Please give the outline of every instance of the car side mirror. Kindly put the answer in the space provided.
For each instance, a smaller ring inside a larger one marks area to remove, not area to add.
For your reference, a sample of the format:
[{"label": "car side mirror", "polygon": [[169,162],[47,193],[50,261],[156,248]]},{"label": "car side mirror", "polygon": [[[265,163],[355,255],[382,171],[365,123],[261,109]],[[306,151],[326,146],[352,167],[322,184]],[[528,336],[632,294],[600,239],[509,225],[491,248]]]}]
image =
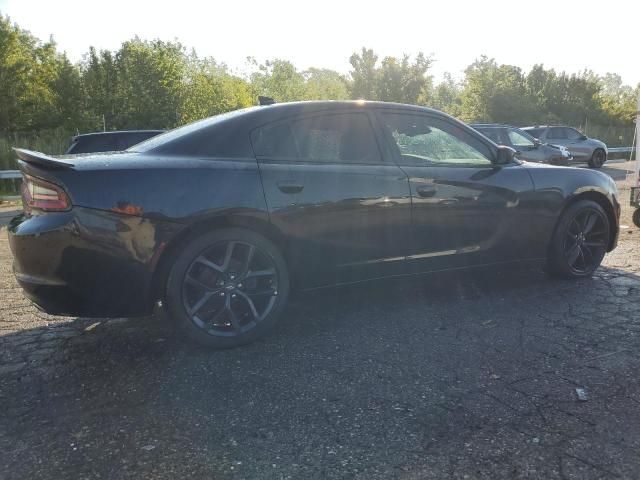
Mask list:
[{"label": "car side mirror", "polygon": [[589,138],[585,135],[581,135],[581,137],[579,139],[582,141],[586,140]]},{"label": "car side mirror", "polygon": [[542,142],[540,140],[536,139],[535,138],[533,142],[534,144],[533,148],[535,149],[539,148],[542,144]]},{"label": "car side mirror", "polygon": [[501,165],[505,165],[513,162],[515,157],[516,152],[513,148],[503,145],[499,145],[498,148],[496,160],[496,164]]}]

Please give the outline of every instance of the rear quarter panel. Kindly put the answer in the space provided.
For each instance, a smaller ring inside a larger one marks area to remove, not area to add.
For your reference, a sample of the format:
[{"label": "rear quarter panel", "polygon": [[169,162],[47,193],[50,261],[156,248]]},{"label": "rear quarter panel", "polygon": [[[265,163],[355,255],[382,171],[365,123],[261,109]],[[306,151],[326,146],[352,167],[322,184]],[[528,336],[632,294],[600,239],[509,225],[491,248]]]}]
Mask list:
[{"label": "rear quarter panel", "polygon": [[67,191],[74,206],[78,206],[146,217],[177,223],[189,224],[230,210],[237,214],[268,216],[256,161],[252,158],[212,158],[160,157],[143,154],[113,154],[83,158],[70,158],[76,165],[74,170],[45,171],[24,163],[20,166],[24,171],[35,176],[47,178],[62,185]]}]

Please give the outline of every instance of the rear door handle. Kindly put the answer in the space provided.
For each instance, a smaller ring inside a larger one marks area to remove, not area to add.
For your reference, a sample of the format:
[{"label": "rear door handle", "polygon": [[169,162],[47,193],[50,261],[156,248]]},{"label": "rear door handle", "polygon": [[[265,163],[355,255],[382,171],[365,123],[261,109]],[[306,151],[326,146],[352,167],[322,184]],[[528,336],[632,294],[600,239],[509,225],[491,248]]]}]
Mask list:
[{"label": "rear door handle", "polygon": [[298,193],[302,191],[304,187],[302,184],[298,184],[286,182],[279,182],[277,185],[280,191],[287,194],[294,194]]},{"label": "rear door handle", "polygon": [[418,195],[419,196],[423,198],[428,198],[433,197],[436,193],[436,187],[431,185],[424,185],[417,187],[416,191]]}]

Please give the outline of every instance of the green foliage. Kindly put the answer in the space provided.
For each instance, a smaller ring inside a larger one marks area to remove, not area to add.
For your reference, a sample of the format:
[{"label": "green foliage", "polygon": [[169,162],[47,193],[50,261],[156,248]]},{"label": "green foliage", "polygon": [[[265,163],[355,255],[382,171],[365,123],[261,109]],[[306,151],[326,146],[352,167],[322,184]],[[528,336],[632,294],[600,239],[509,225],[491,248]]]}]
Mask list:
[{"label": "green foliage", "polygon": [[249,59],[257,70],[250,77],[253,90],[257,95],[263,95],[273,98],[279,102],[286,102],[306,99],[306,88],[304,75],[296,69],[294,65],[290,62],[285,60],[277,59],[261,64],[257,64],[254,59]]},{"label": "green foliage", "polygon": [[344,100],[350,98],[349,87],[349,81],[343,76],[333,70],[325,69],[311,68],[304,73],[306,81],[306,99],[329,100]]},{"label": "green foliage", "polygon": [[278,59],[268,61],[263,64],[259,64],[250,57],[249,62],[254,71],[250,76],[251,89],[255,96],[263,95],[273,98],[278,102],[312,100],[341,100],[349,98],[348,80],[333,70],[312,68],[306,71],[298,71],[290,61]]},{"label": "green foliage", "polygon": [[425,103],[432,88],[432,77],[426,74],[432,63],[432,59],[420,52],[412,64],[409,56],[405,55],[401,58],[385,57],[378,66],[378,56],[370,49],[362,48],[361,53],[355,53],[349,58],[352,66],[351,76],[353,80],[352,87],[352,98],[360,99],[388,101],[412,104]]},{"label": "green foliage", "polygon": [[349,59],[352,66],[351,76],[353,80],[351,88],[352,92],[352,98],[357,99],[377,100],[378,88],[378,78],[379,72],[376,66],[378,60],[378,56],[371,49],[367,49],[363,47],[360,54],[354,52]]},{"label": "green foliage", "polygon": [[183,124],[203,118],[232,110],[249,106],[253,104],[253,95],[247,82],[240,78],[229,74],[225,65],[219,65],[212,58],[200,59],[193,53],[187,62],[185,83],[181,93],[180,102],[180,116],[179,123]]},{"label": "green foliage", "polygon": [[433,108],[443,111],[453,116],[458,117],[462,117],[461,90],[461,86],[453,80],[451,74],[445,73],[443,81],[434,87],[430,95],[423,104],[428,105]]},{"label": "green foliage", "polygon": [[12,150],[12,146],[18,146],[32,150],[45,152],[56,155],[64,153],[70,142],[72,134],[61,127],[55,129],[41,130],[34,132],[25,132],[0,134],[0,170],[17,169],[15,156]]},{"label": "green foliage", "polygon": [[170,128],[202,118],[255,104],[259,95],[269,96],[280,102],[319,99],[370,99],[431,106],[467,121],[503,122],[517,125],[552,122],[570,124],[615,145],[630,142],[640,85],[635,89],[624,85],[618,75],[608,74],[601,78],[589,71],[569,75],[536,65],[527,73],[514,66],[498,64],[494,59],[482,57],[466,68],[464,79],[458,82],[447,73],[441,82],[434,84],[430,71],[433,59],[424,55],[380,58],[373,50],[364,48],[350,56],[351,71],[347,77],[329,69],[299,70],[288,60],[274,59],[261,63],[249,58],[249,74],[239,76],[212,58],[200,58],[194,51],[188,52],[179,42],[145,41],[137,38],[124,42],[117,51],[89,49],[80,64],[72,64],[65,55],[58,52],[54,41],[42,42],[0,14],[0,169],[15,167],[11,144],[54,153],[63,153],[71,135],[97,130]]},{"label": "green foliage", "polygon": [[55,46],[52,42],[43,44],[27,32],[10,23],[9,19],[0,15],[0,132],[11,132],[41,129],[49,127],[59,119],[49,115],[56,106],[56,97],[53,86],[56,79],[58,57],[56,53]]}]

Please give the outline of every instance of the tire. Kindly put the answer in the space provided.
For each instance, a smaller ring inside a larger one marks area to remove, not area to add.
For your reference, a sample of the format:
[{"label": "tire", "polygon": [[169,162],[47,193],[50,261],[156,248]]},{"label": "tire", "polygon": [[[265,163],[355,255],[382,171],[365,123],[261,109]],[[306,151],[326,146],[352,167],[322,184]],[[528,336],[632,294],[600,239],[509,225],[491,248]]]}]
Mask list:
[{"label": "tire", "polygon": [[547,271],[554,276],[574,279],[588,277],[599,267],[606,253],[610,237],[610,225],[606,213],[600,205],[590,200],[580,200],[567,208],[561,216],[551,240],[547,265]]},{"label": "tire", "polygon": [[588,163],[590,168],[594,168],[597,169],[601,168],[604,164],[606,160],[606,154],[604,150],[600,149],[596,149],[593,153],[591,158]]},{"label": "tire", "polygon": [[289,276],[284,258],[275,245],[264,237],[250,230],[231,228],[211,232],[191,240],[181,252],[171,268],[166,285],[166,300],[168,313],[179,329],[190,339],[206,347],[218,349],[231,348],[250,343],[267,334],[277,322],[285,306],[289,292]]},{"label": "tire", "polygon": [[640,228],[640,208],[637,208],[634,212],[632,216],[632,220],[636,227]]}]

